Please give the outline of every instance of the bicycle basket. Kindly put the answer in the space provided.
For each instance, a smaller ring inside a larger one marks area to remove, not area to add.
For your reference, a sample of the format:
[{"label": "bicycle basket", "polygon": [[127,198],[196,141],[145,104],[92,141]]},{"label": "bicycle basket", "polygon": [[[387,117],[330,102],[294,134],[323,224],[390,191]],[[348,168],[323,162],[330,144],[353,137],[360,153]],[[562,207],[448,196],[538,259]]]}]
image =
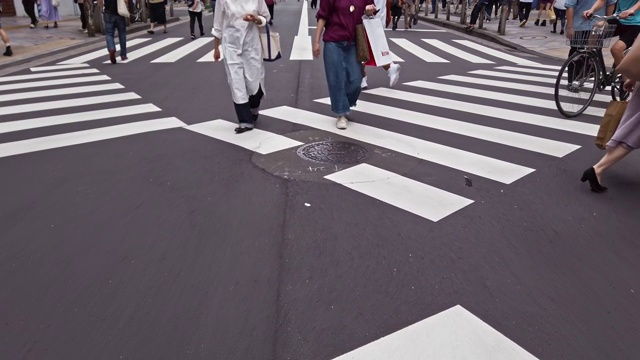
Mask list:
[{"label": "bicycle basket", "polygon": [[615,24],[610,24],[604,21],[598,21],[593,26],[591,30],[587,31],[576,31],[572,39],[567,39],[567,45],[574,47],[598,49],[597,48],[609,47],[611,39],[614,35],[617,25]]}]

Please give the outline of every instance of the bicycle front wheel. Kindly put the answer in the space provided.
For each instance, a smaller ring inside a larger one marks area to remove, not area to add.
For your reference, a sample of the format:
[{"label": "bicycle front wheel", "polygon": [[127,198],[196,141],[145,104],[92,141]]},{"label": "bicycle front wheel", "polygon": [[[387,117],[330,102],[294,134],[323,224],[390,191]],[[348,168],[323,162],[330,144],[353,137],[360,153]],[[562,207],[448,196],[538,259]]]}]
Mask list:
[{"label": "bicycle front wheel", "polygon": [[625,101],[629,98],[629,93],[623,89],[624,84],[622,80],[622,76],[613,69],[611,76],[612,81],[611,82],[611,94],[612,100],[617,101]]},{"label": "bicycle front wheel", "polygon": [[593,55],[587,52],[576,52],[565,61],[561,68],[556,80],[554,96],[557,108],[562,115],[569,118],[578,116],[586,110],[592,101],[598,86],[601,81],[600,74],[596,59]]}]

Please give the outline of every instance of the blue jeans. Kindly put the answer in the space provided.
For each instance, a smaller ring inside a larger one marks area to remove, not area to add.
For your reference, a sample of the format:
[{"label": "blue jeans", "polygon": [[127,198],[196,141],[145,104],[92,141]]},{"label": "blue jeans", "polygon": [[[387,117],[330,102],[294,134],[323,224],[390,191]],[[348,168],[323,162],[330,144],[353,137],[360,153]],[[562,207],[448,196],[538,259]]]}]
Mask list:
[{"label": "blue jeans", "polygon": [[325,42],[323,57],[331,105],[331,110],[338,116],[348,115],[351,107],[355,106],[361,91],[362,73],[361,64],[357,61],[355,43],[351,42]]},{"label": "blue jeans", "polygon": [[115,29],[117,28],[118,32],[120,47],[120,56],[125,58],[127,54],[126,49],[126,25],[125,18],[117,14],[103,13],[103,18],[105,26],[106,39],[107,49],[115,49],[115,43],[114,39]]}]

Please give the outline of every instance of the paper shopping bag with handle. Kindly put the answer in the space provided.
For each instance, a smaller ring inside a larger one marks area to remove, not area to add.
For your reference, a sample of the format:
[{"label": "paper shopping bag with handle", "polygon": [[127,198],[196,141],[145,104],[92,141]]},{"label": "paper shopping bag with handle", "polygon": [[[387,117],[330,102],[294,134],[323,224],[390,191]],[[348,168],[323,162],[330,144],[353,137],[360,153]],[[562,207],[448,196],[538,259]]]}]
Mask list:
[{"label": "paper shopping bag with handle", "polygon": [[607,144],[615,132],[619,124],[626,109],[627,105],[627,101],[610,101],[603,118],[597,134],[595,143],[598,148],[605,149]]},{"label": "paper shopping bag with handle", "polygon": [[377,66],[384,66],[392,63],[392,56],[387,41],[382,23],[379,18],[371,18],[364,16],[363,19],[363,23],[365,30],[371,56],[366,65]]}]

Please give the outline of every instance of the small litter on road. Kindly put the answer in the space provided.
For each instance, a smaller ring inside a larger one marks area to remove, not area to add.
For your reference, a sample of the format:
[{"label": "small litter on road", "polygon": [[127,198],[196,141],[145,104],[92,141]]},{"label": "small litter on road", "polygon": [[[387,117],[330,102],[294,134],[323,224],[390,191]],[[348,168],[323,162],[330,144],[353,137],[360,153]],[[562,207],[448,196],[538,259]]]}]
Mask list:
[{"label": "small litter on road", "polygon": [[312,206],[308,203],[303,204],[308,207]]}]

